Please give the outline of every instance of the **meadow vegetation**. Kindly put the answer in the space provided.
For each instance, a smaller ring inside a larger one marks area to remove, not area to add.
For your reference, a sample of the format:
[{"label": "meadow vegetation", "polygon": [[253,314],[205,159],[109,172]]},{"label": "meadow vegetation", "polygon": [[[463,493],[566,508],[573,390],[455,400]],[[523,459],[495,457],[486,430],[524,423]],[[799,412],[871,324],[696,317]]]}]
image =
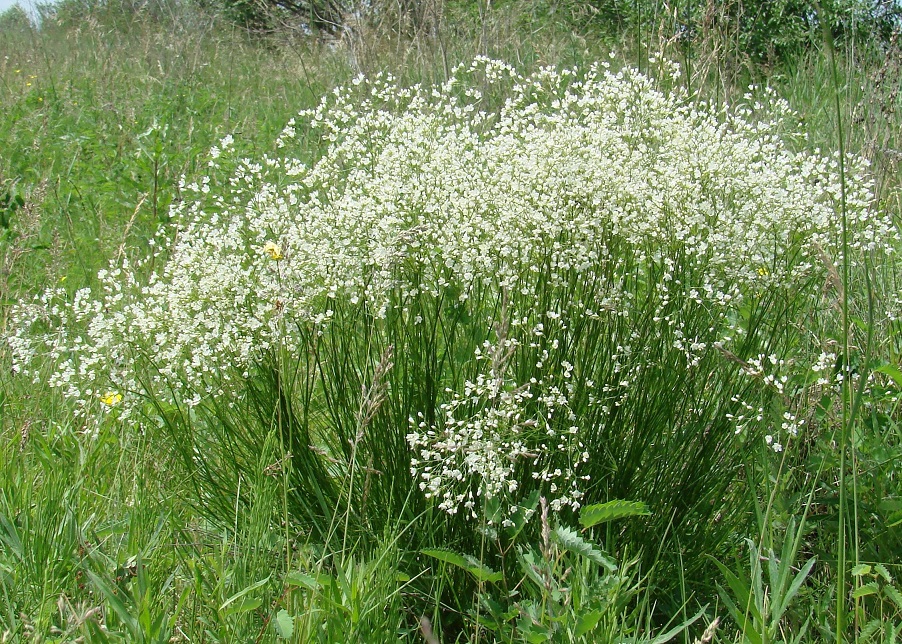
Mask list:
[{"label": "meadow vegetation", "polygon": [[278,6],[65,1],[34,24],[17,9],[0,15],[0,327],[0,641],[71,642],[389,642],[892,642],[902,627],[902,500],[899,480],[902,301],[899,270],[901,26],[890,8],[851,1],[807,7],[772,2],[752,17],[742,3],[616,3],[472,2],[371,4],[371,12],[323,25]]}]

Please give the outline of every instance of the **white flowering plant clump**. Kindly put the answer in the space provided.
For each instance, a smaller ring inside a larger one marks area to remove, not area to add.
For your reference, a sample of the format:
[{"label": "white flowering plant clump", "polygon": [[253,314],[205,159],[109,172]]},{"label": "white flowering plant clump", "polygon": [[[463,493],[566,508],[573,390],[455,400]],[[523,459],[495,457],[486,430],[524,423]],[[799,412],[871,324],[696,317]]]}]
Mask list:
[{"label": "white flowering plant clump", "polygon": [[[406,438],[415,455],[411,460],[411,474],[419,480],[419,488],[429,498],[441,499],[438,508],[454,515],[462,508],[472,519],[483,518],[491,525],[498,513],[502,527],[513,527],[512,517],[522,511],[528,514],[533,509],[513,503],[507,512],[483,513],[481,505],[491,500],[509,500],[516,497],[525,465],[532,480],[540,481],[554,511],[566,506],[578,510],[583,495],[581,483],[590,477],[579,475],[579,468],[590,458],[579,438],[579,426],[571,425],[561,433],[552,421],[561,416],[574,423],[577,417],[568,406],[569,381],[573,366],[564,361],[563,387],[535,380],[519,385],[506,377],[507,363],[521,342],[508,336],[509,326],[498,325],[496,342],[487,341],[475,351],[477,361],[489,364],[488,373],[479,372],[474,381],[465,381],[462,393],[447,389],[450,400],[440,405],[441,417],[431,424],[426,423],[422,411],[409,420],[412,430]],[[559,467],[549,467],[548,453],[559,454],[563,459],[554,461]],[[471,483],[474,478],[480,483],[475,492]]]},{"label": "white flowering plant clump", "polygon": [[[309,406],[320,400],[329,420],[304,420],[311,445],[327,464],[362,457],[375,475],[365,498],[374,503],[388,473],[413,472],[413,484],[448,513],[478,514],[480,495],[506,498],[512,508],[530,490],[541,489],[556,509],[577,508],[589,498],[635,498],[649,501],[665,528],[674,515],[704,525],[705,500],[724,491],[749,436],[782,447],[799,426],[790,410],[769,415],[765,398],[781,394],[770,381],[759,386],[749,365],[767,355],[791,365],[803,319],[819,303],[826,261],[841,257],[838,159],[791,150],[791,111],[780,101],[724,107],[696,102],[680,90],[665,92],[637,70],[612,71],[603,62],[584,70],[544,68],[526,77],[501,62],[478,58],[438,87],[403,87],[388,75],[355,79],[291,121],[268,156],[240,159],[229,136],[211,153],[209,177],[186,183],[150,258],[118,262],[99,276],[99,289],[73,294],[53,290],[16,307],[16,329],[8,338],[17,372],[39,378],[50,367],[49,382],[84,409],[109,399],[124,416],[141,410],[147,398],[202,410],[215,401],[241,404],[243,387],[263,365],[299,363],[291,381]],[[876,210],[865,161],[849,157],[845,195],[852,253],[891,253],[897,237],[889,217]],[[395,349],[384,406],[365,429],[353,457],[342,439],[367,365],[389,344]],[[486,372],[486,355],[504,344],[506,359]],[[510,334],[491,336],[501,324]]]}]

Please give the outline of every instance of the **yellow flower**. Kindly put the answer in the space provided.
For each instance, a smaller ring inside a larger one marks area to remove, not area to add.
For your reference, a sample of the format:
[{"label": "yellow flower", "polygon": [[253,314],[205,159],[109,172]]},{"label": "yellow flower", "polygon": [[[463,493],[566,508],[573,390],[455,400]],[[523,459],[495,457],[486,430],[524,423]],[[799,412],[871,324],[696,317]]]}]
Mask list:
[{"label": "yellow flower", "polygon": [[123,398],[122,394],[115,392],[110,391],[105,394],[101,396],[100,401],[105,405],[112,407],[121,402]]},{"label": "yellow flower", "polygon": [[280,246],[274,242],[270,241],[266,242],[263,248],[264,253],[268,255],[271,259],[276,260],[280,260],[284,258],[283,252]]},{"label": "yellow flower", "polygon": [[762,277],[766,277],[769,273],[766,267],[761,267],[757,269],[757,273]]}]

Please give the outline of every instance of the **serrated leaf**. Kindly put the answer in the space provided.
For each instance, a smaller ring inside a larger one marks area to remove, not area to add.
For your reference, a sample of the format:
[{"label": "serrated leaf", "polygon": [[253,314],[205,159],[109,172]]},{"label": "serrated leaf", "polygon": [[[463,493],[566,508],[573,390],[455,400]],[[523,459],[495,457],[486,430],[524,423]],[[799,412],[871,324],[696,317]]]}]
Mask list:
[{"label": "serrated leaf", "polygon": [[888,585],[883,588],[884,593],[896,606],[899,611],[902,611],[902,595],[893,585]]},{"label": "serrated leaf", "polygon": [[464,555],[469,566],[465,569],[478,580],[483,582],[496,583],[503,580],[503,573],[495,571],[481,562],[476,558],[469,555]]},{"label": "serrated leaf", "polygon": [[879,594],[879,588],[875,582],[870,582],[859,587],[852,593],[852,597],[855,599],[871,595]]},{"label": "serrated leaf", "polygon": [[558,526],[552,534],[553,540],[564,549],[570,552],[584,557],[606,568],[609,572],[613,572],[617,570],[616,563],[608,557],[591,543],[583,538],[579,533],[566,526]]},{"label": "serrated leaf", "polygon": [[502,573],[493,571],[493,570],[473,557],[468,555],[462,555],[453,551],[444,549],[425,549],[420,551],[421,553],[438,560],[458,567],[473,575],[478,581],[494,583],[501,581],[503,577]]},{"label": "serrated leaf", "polygon": [[851,573],[852,576],[864,576],[870,574],[872,569],[870,565],[866,564],[858,564],[852,568]]},{"label": "serrated leaf", "polygon": [[647,516],[651,513],[646,503],[634,501],[614,500],[605,503],[592,505],[583,507],[580,513],[580,522],[584,528],[588,528],[603,523],[635,516]]},{"label": "serrated leaf", "polygon": [[878,619],[873,619],[862,628],[858,640],[866,642],[870,641],[873,636],[882,629],[882,622]]},{"label": "serrated leaf", "polygon": [[288,639],[292,637],[294,633],[294,621],[292,616],[285,609],[281,609],[277,614],[273,622],[277,635],[283,639]]},{"label": "serrated leaf", "polygon": [[444,549],[423,549],[421,553],[440,561],[451,564],[458,567],[466,569],[467,563],[463,556],[453,551]]},{"label": "serrated leaf", "polygon": [[893,579],[887,568],[882,563],[878,563],[874,565],[875,571],[883,578],[886,583],[892,583]]}]

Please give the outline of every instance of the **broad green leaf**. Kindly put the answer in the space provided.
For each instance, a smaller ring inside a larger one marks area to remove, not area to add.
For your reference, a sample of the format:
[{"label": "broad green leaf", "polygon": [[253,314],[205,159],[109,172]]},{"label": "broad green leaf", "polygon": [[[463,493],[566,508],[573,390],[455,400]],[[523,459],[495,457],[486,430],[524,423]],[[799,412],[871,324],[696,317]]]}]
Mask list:
[{"label": "broad green leaf", "polygon": [[493,496],[485,499],[484,514],[487,521],[491,524],[500,523],[502,518],[502,509],[501,498],[497,496]]},{"label": "broad green leaf", "polygon": [[598,610],[582,614],[578,618],[575,626],[574,633],[575,637],[580,637],[594,630],[603,615],[603,612]]},{"label": "broad green leaf", "polygon": [[273,621],[274,627],[278,636],[283,639],[288,639],[292,637],[294,633],[294,622],[293,618],[285,609],[281,609],[277,614]]},{"label": "broad green leaf", "polygon": [[583,507],[580,514],[580,522],[585,529],[602,523],[634,516],[647,516],[652,514],[644,502],[617,500]]},{"label": "broad green leaf", "polygon": [[858,564],[852,568],[851,573],[852,576],[864,576],[870,574],[872,569],[870,565],[864,564]]},{"label": "broad green leaf", "polygon": [[458,567],[466,571],[475,577],[478,581],[494,583],[501,581],[503,577],[502,573],[496,572],[470,555],[465,556],[450,550],[442,549],[425,549],[420,551],[421,553],[438,560]]},{"label": "broad green leaf", "polygon": [[538,504],[540,496],[539,490],[534,490],[527,499],[518,504],[516,511],[510,514],[509,518],[512,525],[505,530],[508,537],[512,540],[516,538],[526,525],[530,516],[531,516]]},{"label": "broad green leaf", "polygon": [[565,550],[584,557],[606,568],[609,572],[613,572],[617,570],[616,563],[593,545],[582,537],[579,533],[568,527],[564,526],[559,526],[552,532],[552,539]]},{"label": "broad green leaf", "polygon": [[286,574],[285,579],[285,584],[292,586],[305,587],[312,590],[317,590],[320,586],[318,580],[314,577],[299,571],[293,571]]},{"label": "broad green leaf", "polygon": [[872,582],[865,584],[858,588],[853,592],[852,597],[856,599],[866,596],[878,594],[879,590],[875,582]]},{"label": "broad green leaf", "polygon": [[467,563],[463,556],[453,551],[442,549],[423,549],[421,553],[438,560],[465,569],[467,568]]},{"label": "broad green leaf", "polygon": [[894,365],[889,364],[885,364],[875,368],[874,372],[882,373],[890,377],[898,387],[902,387],[902,371]]},{"label": "broad green leaf", "polygon": [[262,598],[251,598],[245,597],[240,602],[236,601],[231,603],[228,607],[220,610],[223,617],[253,611],[262,605]]},{"label": "broad green leaf", "polygon": [[270,580],[271,574],[265,578],[251,585],[236,593],[229,598],[220,606],[219,610],[222,611],[235,601],[242,598],[251,592],[265,585]]}]

